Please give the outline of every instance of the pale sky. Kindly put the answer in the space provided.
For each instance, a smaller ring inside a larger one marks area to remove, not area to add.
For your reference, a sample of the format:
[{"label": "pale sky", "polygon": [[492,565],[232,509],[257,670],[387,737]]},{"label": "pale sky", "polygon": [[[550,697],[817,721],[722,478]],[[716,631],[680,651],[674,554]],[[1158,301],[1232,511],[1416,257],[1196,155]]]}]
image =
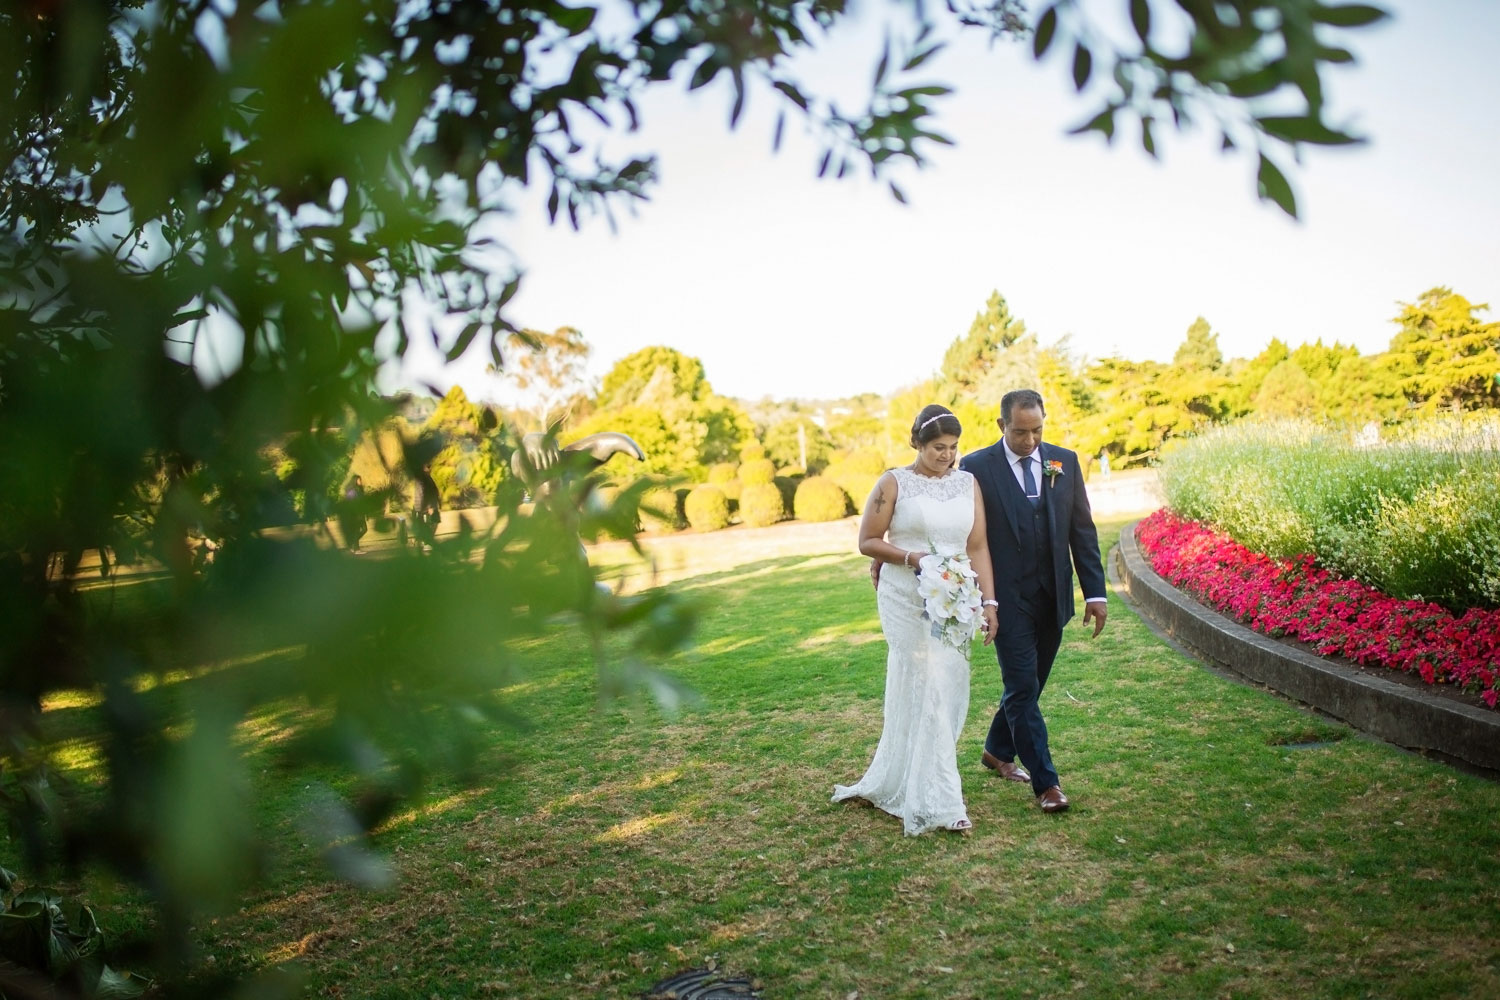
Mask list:
[{"label": "pale sky", "polygon": [[[527,268],[509,317],[532,328],[578,327],[593,347],[594,375],[640,347],[663,344],[700,358],[716,391],[746,399],[885,394],[930,376],[994,289],[1046,344],[1066,335],[1078,355],[1168,360],[1197,315],[1208,318],[1227,357],[1255,355],[1275,336],[1290,344],[1341,341],[1373,354],[1388,347],[1399,305],[1437,284],[1500,308],[1500,2],[1490,0],[1386,0],[1396,19],[1353,34],[1358,64],[1325,75],[1331,121],[1371,137],[1354,150],[1310,150],[1301,167],[1287,163],[1302,217],[1295,222],[1254,196],[1254,154],[1219,154],[1217,132],[1157,133],[1160,162],[1144,156],[1134,128],[1120,129],[1111,148],[1098,135],[1066,136],[1102,102],[1077,98],[1061,52],[1036,65],[1025,42],[988,45],[975,33],[923,67],[923,80],[951,83],[958,92],[941,103],[938,125],[957,145],[928,147],[929,167],[896,174],[910,201],[904,207],[865,174],[839,182],[816,179],[818,149],[790,119],[780,154],[770,152],[776,101],[754,92],[738,130],[728,131],[729,90],[716,84],[692,95],[672,84],[641,101],[642,131],[609,140],[608,155],[655,150],[661,176],[649,202],[618,216],[618,232],[596,217],[579,232],[546,222],[543,190],[528,192],[493,232]],[[851,95],[869,83],[886,7],[869,1],[802,76]],[[444,370],[432,354],[414,357],[387,384],[460,384],[475,398],[504,400],[506,390],[483,372],[488,351],[475,350]],[[1125,0],[1092,0],[1089,7],[1123,11]]]}]

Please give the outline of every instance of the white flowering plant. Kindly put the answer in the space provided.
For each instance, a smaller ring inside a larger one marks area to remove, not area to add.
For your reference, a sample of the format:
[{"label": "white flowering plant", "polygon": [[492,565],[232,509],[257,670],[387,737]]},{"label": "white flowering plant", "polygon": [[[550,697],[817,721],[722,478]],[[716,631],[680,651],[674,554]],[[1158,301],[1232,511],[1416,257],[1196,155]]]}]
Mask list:
[{"label": "white flowering plant", "polygon": [[931,622],[931,635],[965,652],[983,624],[982,597],[975,572],[966,554],[942,555],[932,553],[922,558],[919,564],[918,593],[924,604],[924,617]]}]

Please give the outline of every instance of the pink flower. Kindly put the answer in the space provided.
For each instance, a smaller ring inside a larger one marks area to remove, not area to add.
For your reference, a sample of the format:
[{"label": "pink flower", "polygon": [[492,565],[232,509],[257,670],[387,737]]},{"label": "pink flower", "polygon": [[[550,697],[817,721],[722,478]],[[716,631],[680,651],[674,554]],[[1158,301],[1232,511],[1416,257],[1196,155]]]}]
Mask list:
[{"label": "pink flower", "polygon": [[1429,683],[1448,683],[1476,693],[1492,709],[1500,697],[1500,610],[1471,608],[1458,617],[1434,604],[1393,599],[1355,580],[1340,579],[1316,565],[1315,557],[1306,553],[1282,562],[1256,553],[1198,523],[1162,509],[1144,520],[1136,528],[1137,541],[1156,572],[1170,583],[1264,634],[1287,635],[1312,645],[1321,655],[1341,655],[1361,665],[1380,665],[1420,675]]}]

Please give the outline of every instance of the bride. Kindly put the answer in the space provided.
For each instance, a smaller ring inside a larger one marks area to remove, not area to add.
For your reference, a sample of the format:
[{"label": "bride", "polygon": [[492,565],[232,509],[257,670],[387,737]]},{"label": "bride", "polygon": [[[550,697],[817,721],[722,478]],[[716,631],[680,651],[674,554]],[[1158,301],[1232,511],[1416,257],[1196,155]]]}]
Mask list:
[{"label": "bride", "polygon": [[961,424],[949,409],[936,404],[925,407],[913,423],[911,443],[918,453],[912,465],[885,472],[872,491],[860,524],[859,551],[876,560],[877,605],[888,648],[883,732],[867,772],[854,786],[835,785],[833,801],[860,798],[903,820],[904,833],[914,836],[933,829],[970,830],[956,762],[956,744],[967,714],[969,698],[969,628],[959,641],[925,615],[924,595],[919,593],[919,573],[936,573],[940,556],[968,557],[983,601],[981,628],[986,646],[993,641],[997,623],[992,569],[986,538],[983,506],[974,476],[956,467]]}]

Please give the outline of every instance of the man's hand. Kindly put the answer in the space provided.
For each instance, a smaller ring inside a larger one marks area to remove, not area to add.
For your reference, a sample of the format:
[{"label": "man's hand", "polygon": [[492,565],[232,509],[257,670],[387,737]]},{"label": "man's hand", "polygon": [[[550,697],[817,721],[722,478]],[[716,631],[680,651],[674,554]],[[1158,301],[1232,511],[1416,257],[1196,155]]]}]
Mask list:
[{"label": "man's hand", "polygon": [[881,572],[882,562],[878,559],[872,559],[870,570],[870,575],[873,587],[878,590],[879,580]]},{"label": "man's hand", "polygon": [[995,640],[998,627],[998,612],[993,606],[985,606],[982,610],[983,619],[982,630],[984,646],[991,646]]},{"label": "man's hand", "polygon": [[1097,637],[1104,629],[1107,616],[1107,602],[1087,602],[1083,615],[1083,622],[1086,626],[1091,618],[1094,622],[1094,629],[1091,637]]}]

